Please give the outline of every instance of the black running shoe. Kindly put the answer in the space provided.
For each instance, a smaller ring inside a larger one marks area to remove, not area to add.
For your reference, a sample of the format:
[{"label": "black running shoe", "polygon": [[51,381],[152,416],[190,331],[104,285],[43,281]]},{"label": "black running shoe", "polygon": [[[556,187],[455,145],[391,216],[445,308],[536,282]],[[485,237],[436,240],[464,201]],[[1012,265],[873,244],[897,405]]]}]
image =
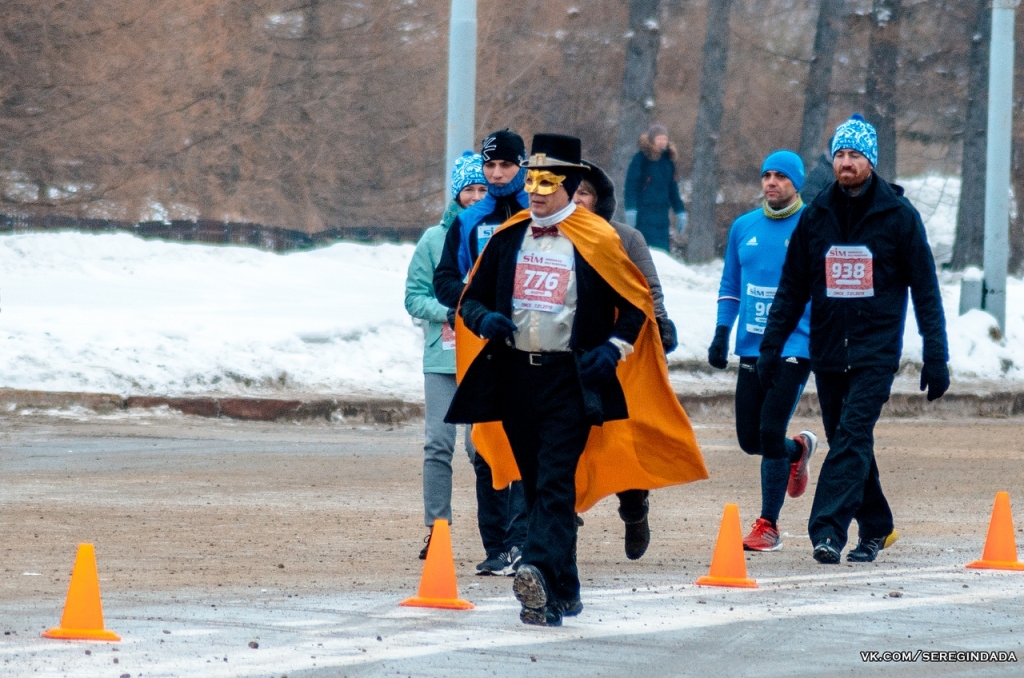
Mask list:
[{"label": "black running shoe", "polygon": [[857,546],[847,554],[847,562],[873,562],[881,550],[892,545],[898,539],[898,533],[894,529],[890,534],[885,536],[859,540]]},{"label": "black running shoe", "polygon": [[650,541],[650,531],[648,518],[646,514],[642,520],[632,523],[625,523],[625,536],[624,540],[625,550],[628,559],[632,560],[636,560],[642,557],[648,548]]},{"label": "black running shoe", "polygon": [[563,616],[577,616],[583,611],[583,604],[580,598],[578,597],[572,600],[560,600],[555,603],[556,606]]},{"label": "black running shoe", "polygon": [[813,556],[816,561],[822,564],[838,564],[840,561],[840,551],[836,547],[835,542],[829,538],[825,538],[814,545]]},{"label": "black running shoe", "polygon": [[504,576],[504,570],[508,563],[505,562],[504,553],[499,553],[492,556],[488,554],[487,558],[476,566],[477,576]]},{"label": "black running shoe", "polygon": [[430,540],[431,538],[431,534],[428,534],[424,539],[425,546],[422,549],[419,554],[419,560],[425,560],[429,549]]}]

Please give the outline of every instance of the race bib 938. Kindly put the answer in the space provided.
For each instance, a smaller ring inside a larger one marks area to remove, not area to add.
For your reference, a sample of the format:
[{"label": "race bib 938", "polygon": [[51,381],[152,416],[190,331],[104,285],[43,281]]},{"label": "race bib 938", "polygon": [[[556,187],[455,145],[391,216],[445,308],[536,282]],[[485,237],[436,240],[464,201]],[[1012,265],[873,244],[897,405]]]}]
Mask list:
[{"label": "race bib 938", "polygon": [[874,296],[873,281],[873,253],[864,245],[834,245],[828,250],[825,260],[826,288],[827,298],[865,298]]}]

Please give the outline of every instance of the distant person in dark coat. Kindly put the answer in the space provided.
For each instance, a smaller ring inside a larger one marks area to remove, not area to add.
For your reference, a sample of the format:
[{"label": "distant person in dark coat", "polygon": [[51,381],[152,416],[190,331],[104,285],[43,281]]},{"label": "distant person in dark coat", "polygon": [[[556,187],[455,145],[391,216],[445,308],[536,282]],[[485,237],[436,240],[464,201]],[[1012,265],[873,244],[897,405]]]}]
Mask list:
[{"label": "distant person in dark coat", "polygon": [[806,204],[812,203],[817,196],[822,190],[830,185],[835,179],[833,163],[829,153],[822,153],[813,167],[806,177],[802,188],[800,194],[802,201]]},{"label": "distant person in dark coat", "polygon": [[668,251],[670,246],[670,232],[669,209],[676,214],[676,232],[681,235],[685,229],[687,218],[684,204],[679,193],[677,172],[675,163],[678,156],[676,149],[670,141],[665,126],[654,124],[639,140],[639,150],[633,158],[627,171],[624,195],[625,211],[627,224],[641,232],[649,246]]}]

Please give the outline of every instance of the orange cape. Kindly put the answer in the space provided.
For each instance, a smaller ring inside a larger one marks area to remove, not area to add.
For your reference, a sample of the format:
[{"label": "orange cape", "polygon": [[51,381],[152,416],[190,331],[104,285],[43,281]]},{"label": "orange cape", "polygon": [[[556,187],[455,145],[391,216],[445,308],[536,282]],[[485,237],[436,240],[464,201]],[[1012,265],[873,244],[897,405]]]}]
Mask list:
[{"label": "orange cape", "polygon": [[[647,316],[631,355],[618,363],[617,374],[625,395],[629,417],[592,427],[587,444],[576,470],[576,511],[582,513],[606,496],[630,489],[652,489],[706,479],[708,474],[691,425],[669,382],[667,366],[654,313],[653,302],[646,279],[627,256],[615,230],[605,221],[581,207],[558,226],[581,255],[613,289]],[[472,438],[477,450],[491,466],[494,487],[499,490],[521,476],[500,421],[473,424]],[[456,331],[457,378],[460,382],[471,364],[487,342],[465,328],[461,316],[457,314]],[[529,210],[523,210],[501,225],[496,233],[530,218]]]}]

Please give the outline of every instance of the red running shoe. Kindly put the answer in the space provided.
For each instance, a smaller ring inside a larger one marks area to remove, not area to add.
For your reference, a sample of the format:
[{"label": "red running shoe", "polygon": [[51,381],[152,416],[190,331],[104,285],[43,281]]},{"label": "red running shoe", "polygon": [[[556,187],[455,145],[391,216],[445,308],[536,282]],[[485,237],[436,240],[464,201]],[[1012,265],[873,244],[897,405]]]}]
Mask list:
[{"label": "red running shoe", "polygon": [[815,434],[806,429],[793,439],[802,447],[802,454],[798,461],[791,463],[790,474],[787,489],[787,493],[790,497],[795,498],[802,496],[806,490],[809,479],[809,472],[808,468],[810,458],[818,446],[818,440]]},{"label": "red running shoe", "polygon": [[772,527],[771,522],[763,518],[758,518],[753,525],[751,531],[743,540],[743,544],[744,550],[755,551],[774,551],[782,549],[783,545],[779,532],[776,528]]}]

